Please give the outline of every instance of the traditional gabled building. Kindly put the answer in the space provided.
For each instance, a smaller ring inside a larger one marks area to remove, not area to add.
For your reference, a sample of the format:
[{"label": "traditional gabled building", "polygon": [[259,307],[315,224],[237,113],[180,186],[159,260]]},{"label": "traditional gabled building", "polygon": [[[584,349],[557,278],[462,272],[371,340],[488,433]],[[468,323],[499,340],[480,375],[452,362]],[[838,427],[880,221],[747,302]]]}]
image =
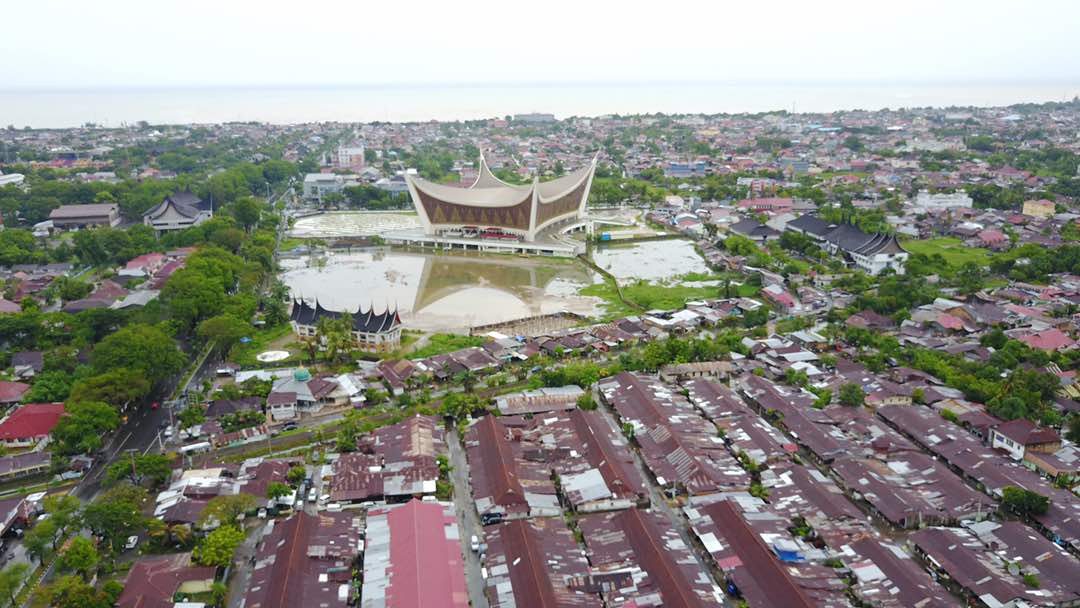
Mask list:
[{"label": "traditional gabled building", "polygon": [[190,191],[185,191],[168,196],[160,203],[143,214],[143,223],[159,232],[185,229],[198,225],[212,217],[212,203],[202,200]]},{"label": "traditional gabled building", "polygon": [[903,249],[895,235],[883,233],[868,234],[856,226],[848,224],[830,224],[815,216],[804,215],[787,223],[784,230],[804,234],[830,254],[843,256],[847,261],[871,275],[876,275],[890,267],[896,274],[903,274],[906,261],[910,254]]},{"label": "traditional gabled building", "polygon": [[347,314],[351,317],[351,335],[357,347],[367,351],[388,352],[396,350],[400,346],[401,328],[402,324],[398,310],[391,311],[387,308],[383,313],[375,313],[373,307],[365,311],[360,307],[354,312],[341,312],[325,309],[316,300],[315,307],[310,306],[303,300],[294,300],[290,318],[293,329],[297,336],[303,339],[319,339],[317,327],[321,318],[338,319]]}]

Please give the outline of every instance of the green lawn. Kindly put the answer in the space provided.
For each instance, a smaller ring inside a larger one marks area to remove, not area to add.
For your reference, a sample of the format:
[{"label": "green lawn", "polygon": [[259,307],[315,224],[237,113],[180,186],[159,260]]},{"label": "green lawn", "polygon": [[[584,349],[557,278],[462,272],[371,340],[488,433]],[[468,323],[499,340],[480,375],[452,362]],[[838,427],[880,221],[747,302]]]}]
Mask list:
[{"label": "green lawn", "polygon": [[981,266],[986,266],[989,262],[990,252],[986,249],[970,247],[964,244],[960,239],[951,237],[943,237],[927,240],[911,240],[903,242],[903,247],[909,252],[931,256],[939,253],[950,265],[959,267],[968,262],[973,262]]},{"label": "green lawn", "polygon": [[413,359],[421,359],[455,351],[465,348],[481,346],[486,342],[485,338],[478,336],[470,336],[455,334],[447,334],[437,333],[430,336],[426,344],[407,355]]}]

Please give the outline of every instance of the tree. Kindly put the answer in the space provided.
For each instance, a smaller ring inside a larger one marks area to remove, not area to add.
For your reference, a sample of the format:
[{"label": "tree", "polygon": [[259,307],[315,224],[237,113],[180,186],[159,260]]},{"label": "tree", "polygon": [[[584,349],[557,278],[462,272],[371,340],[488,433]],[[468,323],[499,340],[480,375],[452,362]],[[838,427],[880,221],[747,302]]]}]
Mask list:
[{"label": "tree", "polygon": [[244,532],[238,527],[234,525],[223,525],[206,536],[193,552],[193,558],[199,564],[207,566],[226,567],[231,563],[236,550],[243,542],[245,538]]},{"label": "tree", "polygon": [[578,397],[576,403],[577,407],[583,410],[593,410],[597,409],[597,405],[594,400],[591,392],[587,391]]},{"label": "tree", "polygon": [[92,361],[95,372],[102,373],[123,368],[141,373],[153,384],[158,382],[180,371],[186,363],[186,358],[177,346],[174,340],[158,327],[142,324],[131,324],[104,338],[93,350]]},{"label": "tree", "polygon": [[971,295],[979,291],[983,286],[984,273],[983,268],[974,262],[966,262],[957,273],[957,286],[961,293],[965,295]]},{"label": "tree", "polygon": [[1076,443],[1080,443],[1080,415],[1073,415],[1069,420],[1066,433],[1065,434],[1066,438],[1071,442]]},{"label": "tree", "polygon": [[50,518],[39,522],[24,535],[23,543],[28,555],[35,559],[40,563],[45,559],[54,548],[57,537],[57,531],[55,523]]},{"label": "tree", "polygon": [[146,454],[132,457],[119,459],[109,467],[106,476],[109,481],[113,482],[126,478],[134,485],[139,485],[146,479],[150,479],[155,487],[168,481],[172,474],[171,458],[163,454]]},{"label": "tree", "polygon": [[198,326],[196,333],[199,338],[207,342],[212,342],[219,353],[225,353],[242,338],[250,333],[251,329],[250,324],[230,314],[223,314],[203,320]]},{"label": "tree", "polygon": [[305,467],[298,465],[291,468],[288,472],[286,476],[287,481],[292,485],[297,486],[306,478],[307,474]]},{"label": "tree", "polygon": [[151,389],[151,382],[146,376],[137,371],[125,368],[120,368],[77,381],[73,385],[68,400],[72,402],[97,401],[120,407],[140,400],[148,395]]},{"label": "tree", "polygon": [[104,588],[100,591],[96,589],[78,576],[70,575],[60,578],[47,589],[44,594],[51,607],[56,608],[111,608],[118,594],[114,597],[112,588],[107,592]]},{"label": "tree", "polygon": [[189,406],[180,412],[177,416],[181,424],[181,428],[188,428],[200,424],[206,420],[205,412],[198,406]]},{"label": "tree", "polygon": [[70,528],[78,526],[78,512],[82,505],[81,501],[73,495],[55,494],[46,497],[43,504],[45,512],[50,515],[49,519],[54,523],[60,536],[64,536]]},{"label": "tree", "polygon": [[268,485],[267,492],[267,498],[273,500],[290,495],[294,490],[286,484],[279,482],[272,482]]},{"label": "tree", "polygon": [[251,197],[244,197],[239,199],[233,204],[232,213],[238,223],[248,231],[259,222],[261,214],[261,206],[258,201]]},{"label": "tree", "polygon": [[8,606],[15,606],[17,603],[17,595],[23,584],[29,571],[29,565],[24,563],[17,563],[0,570],[0,598],[4,598]]},{"label": "tree", "polygon": [[100,561],[100,556],[92,541],[85,537],[76,536],[61,554],[58,560],[58,565],[61,571],[68,572],[73,571],[82,576],[84,580],[89,581],[92,573]]},{"label": "tree", "polygon": [[66,400],[70,394],[72,378],[69,373],[61,371],[46,371],[35,375],[31,389],[23,396],[23,403],[35,403],[58,402]]},{"label": "tree", "polygon": [[864,404],[865,396],[864,390],[857,383],[846,383],[841,386],[839,393],[838,400],[840,404],[850,407],[859,407]]},{"label": "tree", "polygon": [[256,508],[257,500],[253,495],[240,493],[242,494],[218,496],[210,500],[199,515],[198,524],[202,527],[213,527],[207,524],[223,525],[235,523],[239,516]]},{"label": "tree", "polygon": [[70,402],[65,405],[66,415],[61,417],[52,431],[52,450],[62,455],[69,455],[91,453],[101,448],[103,444],[103,435],[118,428],[120,424],[120,417],[116,409],[106,403],[96,402]]},{"label": "tree", "polygon": [[208,276],[190,267],[186,267],[173,274],[161,292],[161,300],[167,304],[172,317],[184,323],[185,329],[190,329],[198,322],[222,310],[225,302],[225,289],[221,278],[216,276]]},{"label": "tree", "polygon": [[99,499],[85,507],[83,514],[84,525],[96,536],[105,542],[115,551],[121,548],[128,537],[142,529],[144,520],[140,507],[146,499],[146,490],[130,484],[119,484],[102,494]]},{"label": "tree", "polygon": [[1008,486],[1003,489],[1002,504],[1003,507],[1023,516],[1032,516],[1045,514],[1048,510],[1051,500],[1047,497],[1032,491],[1013,486]]}]

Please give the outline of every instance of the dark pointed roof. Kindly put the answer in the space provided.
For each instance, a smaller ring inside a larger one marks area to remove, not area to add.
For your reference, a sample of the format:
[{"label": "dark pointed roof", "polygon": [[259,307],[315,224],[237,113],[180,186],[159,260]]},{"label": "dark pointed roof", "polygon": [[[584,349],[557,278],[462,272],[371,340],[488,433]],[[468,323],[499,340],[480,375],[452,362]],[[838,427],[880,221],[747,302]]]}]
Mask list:
[{"label": "dark pointed roof", "polygon": [[836,226],[829,223],[815,215],[805,214],[788,222],[786,226],[804,233],[813,235],[820,238],[824,238],[829,231]]},{"label": "dark pointed roof", "polygon": [[[383,333],[391,330],[401,325],[400,315],[396,309],[392,311],[388,308],[382,313],[376,313],[373,307],[365,311],[359,307],[355,312],[351,312],[353,331],[364,333]],[[315,326],[319,319],[325,317],[333,319],[337,319],[343,316],[346,312],[333,311],[325,308],[316,300],[314,308],[302,299],[293,301],[290,319],[300,325]]]},{"label": "dark pointed roof", "polygon": [[161,203],[144,213],[144,217],[157,218],[171,206],[179,213],[185,217],[194,219],[203,211],[211,211],[209,204],[201,199],[189,190],[185,190],[165,197]]}]

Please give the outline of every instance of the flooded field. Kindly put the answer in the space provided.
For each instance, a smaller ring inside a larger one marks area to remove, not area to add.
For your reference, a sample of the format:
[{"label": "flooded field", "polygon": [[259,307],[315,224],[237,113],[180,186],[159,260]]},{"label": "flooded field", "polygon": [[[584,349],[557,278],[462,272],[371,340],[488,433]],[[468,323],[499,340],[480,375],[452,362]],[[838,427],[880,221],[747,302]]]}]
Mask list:
[{"label": "flooded field", "polygon": [[599,280],[596,274],[577,261],[503,256],[438,255],[420,252],[381,249],[376,251],[344,253],[330,252],[324,255],[280,260],[284,270],[281,278],[296,297],[319,300],[325,307],[338,310],[374,306],[377,310],[398,307],[407,328],[433,331],[463,331],[472,326],[564,311],[592,316],[598,312],[599,298],[577,295],[580,289]]},{"label": "flooded field", "polygon": [[660,283],[688,273],[709,273],[709,269],[704,260],[696,251],[692,242],[681,239],[671,239],[625,244],[603,244],[596,247],[592,255],[596,265],[608,271],[622,284],[634,282],[640,279],[651,282]]},{"label": "flooded field", "polygon": [[352,236],[366,236],[379,234],[389,231],[405,230],[420,227],[419,217],[413,212],[365,212],[345,211],[325,213],[321,215],[302,218],[296,221],[289,235],[300,238],[326,238]]}]

